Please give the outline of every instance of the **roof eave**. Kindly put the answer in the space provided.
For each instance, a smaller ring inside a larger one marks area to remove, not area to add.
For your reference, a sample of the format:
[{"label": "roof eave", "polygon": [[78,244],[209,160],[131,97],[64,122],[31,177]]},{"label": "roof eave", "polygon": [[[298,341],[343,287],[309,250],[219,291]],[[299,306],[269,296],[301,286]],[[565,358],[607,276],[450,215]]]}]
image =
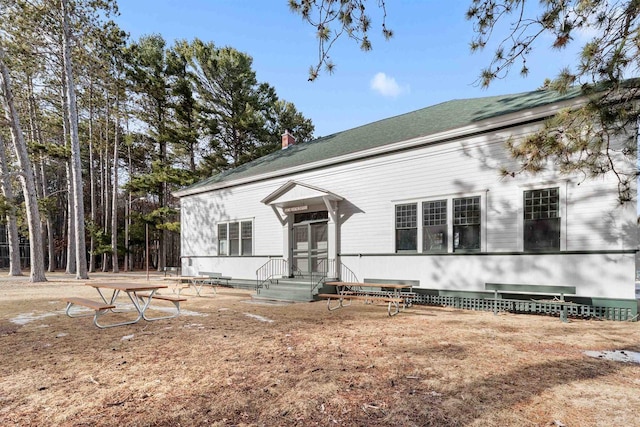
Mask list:
[{"label": "roof eave", "polygon": [[483,120],[477,123],[456,128],[399,142],[387,144],[377,147],[301,165],[234,180],[215,182],[205,186],[180,190],[172,193],[175,197],[179,198],[265,180],[293,174],[345,162],[393,152],[419,146],[436,143],[440,141],[463,137],[472,134],[491,131],[493,129],[516,125],[537,120],[542,120],[553,115],[566,108],[575,108],[585,104],[588,98],[583,95],[572,99],[549,104],[531,109],[527,109]]}]

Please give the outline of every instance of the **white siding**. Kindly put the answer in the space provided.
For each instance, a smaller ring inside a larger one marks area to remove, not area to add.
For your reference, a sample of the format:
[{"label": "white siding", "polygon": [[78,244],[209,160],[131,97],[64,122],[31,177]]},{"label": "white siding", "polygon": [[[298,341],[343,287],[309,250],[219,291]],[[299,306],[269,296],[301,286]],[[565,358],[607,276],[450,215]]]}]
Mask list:
[{"label": "white siding", "polygon": [[[273,181],[268,184],[255,184],[192,196],[183,198],[181,211],[182,217],[182,256],[217,256],[217,223],[241,220],[252,220],[254,224],[253,231],[253,253],[258,256],[275,255],[282,255],[282,243],[283,239],[282,226],[271,208],[259,202],[272,189]],[[278,180],[276,186],[283,184],[284,180]]]},{"label": "white siding", "polygon": [[[247,263],[243,274],[242,257],[223,257],[208,261],[201,260],[210,271],[214,266],[225,274],[248,278],[254,277],[256,264],[271,256],[284,256],[284,228],[275,212],[260,201],[290,180],[327,190],[344,198],[339,204],[340,215],[338,253],[343,254],[343,263],[356,272],[360,280],[366,277],[419,279],[423,288],[480,290],[485,282],[533,283],[575,285],[580,287],[579,294],[632,299],[635,273],[634,255],[629,253],[532,255],[513,254],[522,250],[522,215],[523,193],[525,189],[560,187],[564,206],[562,237],[565,251],[629,251],[637,248],[636,206],[632,203],[622,206],[617,201],[617,181],[612,177],[585,180],[582,176],[566,177],[552,171],[536,175],[500,176],[501,168],[518,169],[504,147],[507,138],[528,133],[536,128],[530,126],[453,141],[264,181],[182,198],[182,256],[217,256],[216,222],[249,219],[254,221],[254,256],[259,259]],[[482,195],[485,221],[482,231],[487,240],[483,251],[489,255],[442,256],[424,255],[403,256],[391,255],[395,251],[394,204],[442,198],[451,199],[462,196]]]},{"label": "white siding", "polygon": [[405,256],[401,255],[381,256],[344,256],[342,260],[356,275],[357,279],[361,281],[367,278],[388,278],[420,281],[420,288],[474,291],[483,291],[485,283],[516,283],[536,285],[558,285],[575,286],[577,296],[628,299],[635,299],[635,287],[633,281],[635,273],[635,258],[633,254],[622,254],[615,256],[607,254],[568,254],[528,255],[477,255],[455,256]]}]

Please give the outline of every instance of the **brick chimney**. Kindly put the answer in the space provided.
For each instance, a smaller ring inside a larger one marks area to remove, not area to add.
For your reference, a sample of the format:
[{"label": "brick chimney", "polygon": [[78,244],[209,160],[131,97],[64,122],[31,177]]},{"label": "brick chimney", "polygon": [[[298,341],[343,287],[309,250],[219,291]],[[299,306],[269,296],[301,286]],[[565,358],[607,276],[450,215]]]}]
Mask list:
[{"label": "brick chimney", "polygon": [[290,132],[288,128],[282,136],[282,149],[285,149],[295,144],[297,142],[296,141],[294,137]]}]

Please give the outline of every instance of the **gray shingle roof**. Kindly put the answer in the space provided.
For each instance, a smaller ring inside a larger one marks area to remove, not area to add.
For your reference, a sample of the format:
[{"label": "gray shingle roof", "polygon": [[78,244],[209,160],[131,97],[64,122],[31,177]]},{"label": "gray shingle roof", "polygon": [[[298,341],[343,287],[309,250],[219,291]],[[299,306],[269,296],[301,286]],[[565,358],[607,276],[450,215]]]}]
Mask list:
[{"label": "gray shingle roof", "polygon": [[280,150],[253,161],[201,181],[181,190],[191,192],[210,185],[264,174],[374,148],[469,125],[487,119],[575,98],[581,94],[580,89],[573,89],[562,95],[555,91],[541,90],[516,94],[457,100],[453,100],[397,116],[389,118],[292,146],[284,150]]}]

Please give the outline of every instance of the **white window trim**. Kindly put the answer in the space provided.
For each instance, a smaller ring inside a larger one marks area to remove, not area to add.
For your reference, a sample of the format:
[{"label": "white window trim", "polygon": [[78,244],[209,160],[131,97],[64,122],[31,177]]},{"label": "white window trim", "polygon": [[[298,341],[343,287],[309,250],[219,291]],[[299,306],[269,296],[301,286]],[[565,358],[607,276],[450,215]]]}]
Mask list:
[{"label": "white window trim", "polygon": [[[422,203],[431,201],[446,200],[447,210],[447,250],[446,254],[451,254],[482,253],[487,251],[487,221],[488,195],[489,189],[460,193],[452,193],[434,196],[395,200],[391,200],[392,238],[393,253],[421,253],[430,254],[432,253],[423,251],[423,216]],[[453,199],[470,197],[480,197],[481,214],[480,225],[480,250],[476,252],[454,252],[453,243]],[[410,204],[417,203],[417,250],[408,252],[397,252],[396,248],[395,205]],[[437,253],[432,254],[437,256]]]},{"label": "white window trim", "polygon": [[[392,236],[393,253],[400,254],[413,254],[421,252],[421,246],[422,240],[420,236],[421,232],[421,223],[422,217],[420,204],[421,202],[415,199],[408,201],[403,201],[393,202],[391,207],[392,211]],[[417,227],[416,231],[417,235],[417,247],[415,251],[407,250],[399,252],[396,246],[396,231],[397,233],[396,224],[396,205],[405,205],[407,204],[417,204],[417,217],[416,219],[417,223]]]},{"label": "white window trim", "polygon": [[[443,197],[432,197],[421,199],[418,203],[418,252],[428,254],[443,254],[452,252],[452,248],[451,237],[453,233],[452,228],[452,197],[441,196]],[[424,214],[423,207],[423,203],[436,201],[440,201],[444,200],[446,203],[447,216],[446,220],[447,232],[447,247],[446,252],[432,252],[424,251],[423,245],[424,235],[423,226],[424,228],[423,219]]]},{"label": "white window trim", "polygon": [[[547,181],[518,186],[519,194],[519,200],[517,213],[518,217],[517,224],[518,228],[517,239],[517,248],[519,252],[525,252],[524,247],[524,198],[523,196],[525,191],[537,190],[557,187],[559,190],[560,226],[560,251],[566,251],[567,243],[567,188],[569,184],[569,180],[551,182]],[[526,252],[534,254],[537,252]]]},{"label": "white window trim", "polygon": [[448,201],[448,217],[450,214],[450,221],[448,227],[450,246],[450,253],[455,253],[453,246],[453,199],[476,197],[480,197],[481,214],[480,223],[480,247],[479,251],[468,251],[456,252],[460,254],[465,254],[482,253],[487,251],[487,220],[488,194],[489,190],[462,193],[451,195]]},{"label": "white window trim", "polygon": [[[225,221],[220,221],[215,224],[216,236],[216,251],[218,256],[233,256],[244,257],[253,256],[255,253],[255,218],[244,218],[242,219],[237,219]],[[242,238],[242,222],[250,222],[252,227],[251,250],[251,255],[243,255]],[[229,224],[234,223],[239,223],[239,255],[231,255],[229,254],[231,246],[230,239]],[[227,231],[227,238],[226,253],[219,253],[220,241],[218,233],[218,229],[220,225],[226,225]]]}]

